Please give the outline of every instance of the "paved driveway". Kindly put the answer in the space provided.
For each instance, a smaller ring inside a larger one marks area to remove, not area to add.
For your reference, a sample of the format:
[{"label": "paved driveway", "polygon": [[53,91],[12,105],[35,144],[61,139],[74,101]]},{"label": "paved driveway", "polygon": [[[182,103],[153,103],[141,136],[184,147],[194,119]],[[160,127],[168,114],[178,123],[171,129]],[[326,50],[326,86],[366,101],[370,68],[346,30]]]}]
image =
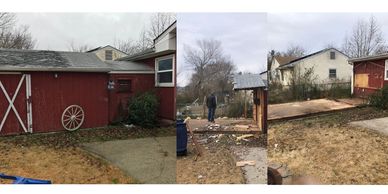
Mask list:
[{"label": "paved driveway", "polygon": [[115,165],[121,169],[127,174],[142,183],[151,184],[174,183],[176,182],[176,136],[171,137],[165,137],[147,138],[101,142],[83,144],[83,148],[88,151],[99,156]]},{"label": "paved driveway", "polygon": [[355,126],[361,127],[373,130],[375,130],[386,135],[388,135],[388,117],[383,117],[385,118],[381,118],[368,120],[359,121],[351,122],[350,125]]},{"label": "paved driveway", "polygon": [[[308,115],[311,114],[324,112],[328,112],[336,110],[340,110],[350,108],[357,106],[358,101],[352,100],[354,101],[344,99],[336,101],[327,99],[319,99],[315,100],[305,101],[289,103],[275,104],[269,105],[268,112],[268,120],[272,120],[290,118]],[[351,101],[352,103],[348,102]]]}]

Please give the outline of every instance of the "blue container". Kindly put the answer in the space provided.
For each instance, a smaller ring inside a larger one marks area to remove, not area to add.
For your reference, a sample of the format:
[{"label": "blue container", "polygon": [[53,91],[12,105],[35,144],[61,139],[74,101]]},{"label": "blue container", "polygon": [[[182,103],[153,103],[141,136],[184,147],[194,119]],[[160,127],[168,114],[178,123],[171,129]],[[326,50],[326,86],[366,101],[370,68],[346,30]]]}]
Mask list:
[{"label": "blue container", "polygon": [[22,177],[14,176],[5,175],[1,173],[0,174],[0,178],[4,179],[8,179],[13,180],[13,184],[51,184],[51,181],[47,180],[42,180],[26,178]]},{"label": "blue container", "polygon": [[182,156],[187,154],[187,142],[188,140],[187,129],[186,125],[183,120],[177,120],[176,129],[176,135],[177,141],[176,139],[177,145],[177,156]]}]

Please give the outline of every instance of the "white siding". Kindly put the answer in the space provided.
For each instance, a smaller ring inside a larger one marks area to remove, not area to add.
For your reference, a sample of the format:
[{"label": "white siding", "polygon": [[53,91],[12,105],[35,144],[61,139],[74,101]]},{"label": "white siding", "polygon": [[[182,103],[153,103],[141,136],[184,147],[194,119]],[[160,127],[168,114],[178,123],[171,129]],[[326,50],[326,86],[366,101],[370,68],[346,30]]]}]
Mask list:
[{"label": "white siding", "polygon": [[[309,68],[314,67],[314,73],[317,77],[317,83],[329,83],[333,80],[329,78],[329,69],[336,69],[337,79],[339,79],[347,82],[351,81],[352,73],[352,66],[348,62],[348,57],[337,51],[333,49],[320,53],[312,56],[297,62],[294,67],[295,69],[299,69],[303,75],[304,70]],[[285,77],[283,84],[288,85],[291,75],[289,71],[284,71]],[[330,59],[330,53],[331,51],[335,52],[335,59]]]}]

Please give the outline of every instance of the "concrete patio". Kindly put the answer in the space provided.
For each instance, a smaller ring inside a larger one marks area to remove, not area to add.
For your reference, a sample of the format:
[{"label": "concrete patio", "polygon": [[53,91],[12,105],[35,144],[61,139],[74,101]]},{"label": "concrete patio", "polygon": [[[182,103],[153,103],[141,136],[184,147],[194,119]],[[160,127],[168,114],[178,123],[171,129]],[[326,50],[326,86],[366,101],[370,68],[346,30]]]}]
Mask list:
[{"label": "concrete patio", "polygon": [[141,183],[150,184],[172,184],[176,182],[176,139],[175,135],[170,137],[163,137],[147,138],[124,140],[91,143],[83,144],[82,148],[91,153],[100,157],[118,167],[130,176],[134,178]]}]

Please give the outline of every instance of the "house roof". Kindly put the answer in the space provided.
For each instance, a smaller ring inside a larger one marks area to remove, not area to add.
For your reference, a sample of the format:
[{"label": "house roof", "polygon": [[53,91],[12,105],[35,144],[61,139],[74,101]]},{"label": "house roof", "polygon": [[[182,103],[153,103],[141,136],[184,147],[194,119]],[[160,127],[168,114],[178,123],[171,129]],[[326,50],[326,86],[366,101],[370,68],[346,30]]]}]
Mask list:
[{"label": "house roof", "polygon": [[233,80],[234,88],[232,89],[237,90],[247,90],[256,88],[267,87],[266,81],[265,81],[261,78],[260,74],[243,74],[241,75],[235,75],[233,76],[234,82]]},{"label": "house roof", "polygon": [[382,54],[381,54],[370,56],[356,58],[352,58],[348,60],[350,63],[357,62],[365,61],[374,60],[384,59],[388,59],[388,53],[384,53]]},{"label": "house roof", "polygon": [[278,68],[281,69],[292,67],[297,63],[295,62],[298,62],[305,59],[316,55],[327,51],[330,50],[334,50],[346,56],[347,56],[347,55],[337,49],[333,48],[328,48],[321,50],[302,57],[297,58],[285,64],[279,66]]},{"label": "house roof", "polygon": [[298,58],[299,57],[291,56],[276,56],[274,57],[277,62],[278,60],[278,62],[280,65],[281,66],[286,64]]},{"label": "house roof", "polygon": [[161,33],[155,38],[154,37],[154,41],[153,39],[154,43],[161,37],[163,36],[173,29],[176,28],[176,21],[177,23],[176,19],[174,22]]},{"label": "house roof", "polygon": [[127,53],[114,47],[110,45],[108,45],[101,47],[102,46],[98,47],[97,47],[93,49],[86,51],[86,53],[88,53],[96,51],[104,48],[109,47],[115,50],[124,54],[128,54]]},{"label": "house roof", "polygon": [[158,39],[162,37],[173,29],[176,28],[176,22],[175,20],[172,24],[157,37],[153,40],[154,42],[154,46],[143,51],[135,54],[117,59],[117,60],[122,61],[132,61],[139,60],[147,58],[160,56],[162,55],[171,54],[175,52],[167,50],[162,52],[156,52],[155,45],[158,40]]},{"label": "house roof", "polygon": [[127,66],[122,63],[118,64],[118,67],[114,66],[114,63],[106,63],[102,61],[93,53],[70,52],[58,51],[36,50],[3,49],[0,49],[0,71],[62,71],[85,72],[108,72],[113,70],[130,71],[136,69],[144,69],[146,68],[140,68],[142,64],[130,62],[126,62]]},{"label": "house roof", "polygon": [[150,67],[147,65],[133,62],[129,61],[106,61],[105,63],[114,71],[132,71],[136,72],[137,71],[141,71],[154,72],[154,69]]}]

